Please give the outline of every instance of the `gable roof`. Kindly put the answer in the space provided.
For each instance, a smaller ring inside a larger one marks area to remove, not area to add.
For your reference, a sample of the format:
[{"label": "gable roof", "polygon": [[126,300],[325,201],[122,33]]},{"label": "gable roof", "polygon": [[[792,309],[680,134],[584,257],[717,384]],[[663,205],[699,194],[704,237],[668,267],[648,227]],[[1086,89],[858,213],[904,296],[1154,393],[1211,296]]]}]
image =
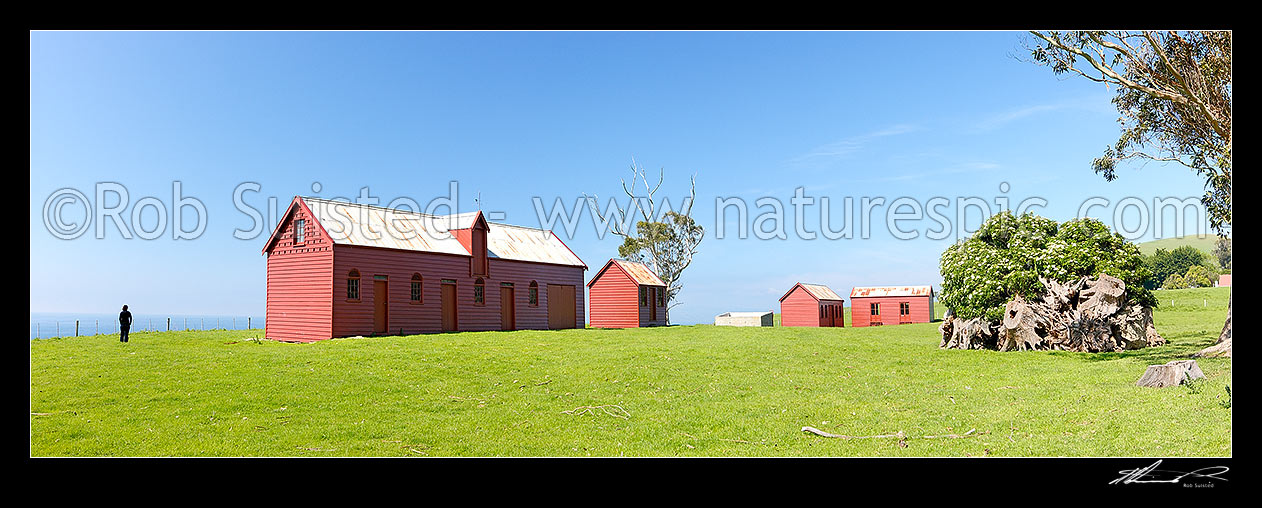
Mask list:
[{"label": "gable roof", "polygon": [[612,266],[616,266],[632,280],[636,285],[659,286],[666,287],[666,284],[662,280],[645,265],[640,263],[619,259],[611,259],[587,284],[589,287],[607,271]]},{"label": "gable roof", "polygon": [[796,288],[801,287],[812,297],[817,300],[832,300],[843,301],[842,297],[825,285],[819,284],[809,284],[798,282],[779,299],[782,301],[793,292]]},{"label": "gable roof", "polygon": [[[281,217],[272,233],[265,244],[263,250],[264,255],[270,250],[273,245],[279,238],[284,228],[283,227],[296,210],[301,207],[305,207],[299,198],[295,197],[284,213]],[[318,226],[322,229],[324,226]]]},{"label": "gable roof", "polygon": [[932,296],[932,286],[926,285],[924,286],[899,286],[877,287],[856,287],[852,289],[851,298],[862,297],[886,297],[909,296]]},{"label": "gable roof", "polygon": [[[471,252],[452,234],[452,230],[472,227],[479,220],[485,221],[480,212],[445,215],[435,215],[311,197],[296,197],[295,201],[306,206],[334,244],[396,249],[466,256],[471,256]],[[488,257],[509,260],[587,267],[551,230],[488,222],[487,241]]]}]

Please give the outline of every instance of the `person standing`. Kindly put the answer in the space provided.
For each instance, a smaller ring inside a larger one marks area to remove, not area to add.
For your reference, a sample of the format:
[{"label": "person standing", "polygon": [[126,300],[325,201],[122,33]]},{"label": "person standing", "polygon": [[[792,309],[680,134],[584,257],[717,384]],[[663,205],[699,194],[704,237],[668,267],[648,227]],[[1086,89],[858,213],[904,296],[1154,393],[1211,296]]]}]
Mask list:
[{"label": "person standing", "polygon": [[123,305],[122,310],[119,315],[120,325],[120,341],[127,344],[128,340],[129,329],[132,323],[132,316],[128,309],[128,305]]}]

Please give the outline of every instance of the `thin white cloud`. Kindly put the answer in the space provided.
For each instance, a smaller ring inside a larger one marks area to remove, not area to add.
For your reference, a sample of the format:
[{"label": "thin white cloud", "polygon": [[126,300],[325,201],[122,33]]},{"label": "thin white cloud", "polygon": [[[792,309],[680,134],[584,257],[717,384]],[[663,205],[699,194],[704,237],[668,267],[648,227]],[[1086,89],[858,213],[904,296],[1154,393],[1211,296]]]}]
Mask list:
[{"label": "thin white cloud", "polygon": [[1109,97],[1098,94],[1052,103],[1022,106],[987,116],[974,125],[972,131],[977,132],[983,132],[993,130],[1026,118],[1050,112],[1068,109],[1082,110],[1102,113],[1107,112],[1110,104]]},{"label": "thin white cloud", "polygon": [[835,142],[820,146],[803,155],[794,158],[788,161],[792,164],[808,163],[845,157],[860,150],[866,145],[876,139],[904,134],[920,130],[918,126],[907,124],[899,124],[864,134],[843,139]]},{"label": "thin white cloud", "polygon": [[1029,106],[1003,112],[984,119],[975,126],[976,129],[984,131],[996,129],[1014,121],[1041,113],[1059,110],[1068,107],[1066,104],[1045,104],[1043,105]]}]

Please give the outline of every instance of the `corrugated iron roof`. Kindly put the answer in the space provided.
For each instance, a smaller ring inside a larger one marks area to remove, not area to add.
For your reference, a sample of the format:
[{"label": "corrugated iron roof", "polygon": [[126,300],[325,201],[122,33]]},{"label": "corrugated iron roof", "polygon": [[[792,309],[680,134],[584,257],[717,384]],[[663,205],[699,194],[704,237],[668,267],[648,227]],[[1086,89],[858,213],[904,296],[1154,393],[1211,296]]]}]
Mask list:
[{"label": "corrugated iron roof", "polygon": [[[336,244],[367,246],[469,256],[471,254],[449,230],[471,227],[479,212],[473,212],[442,216],[303,196],[302,199]],[[487,242],[488,256],[503,259],[587,267],[555,234],[548,230],[488,222]]]},{"label": "corrugated iron roof", "polygon": [[497,223],[489,223],[491,227],[487,235],[487,239],[489,255],[495,258],[587,267],[552,231]]},{"label": "corrugated iron roof", "polygon": [[796,288],[801,287],[816,300],[832,300],[843,301],[842,297],[825,285],[819,284],[809,284],[800,282],[795,284],[778,300],[782,301],[790,295]]},{"label": "corrugated iron roof", "polygon": [[814,284],[800,283],[800,285],[818,299],[823,300],[842,300],[843,298],[827,286],[820,284]]},{"label": "corrugated iron roof", "polygon": [[932,286],[899,286],[877,287],[853,287],[851,294],[851,298],[860,297],[886,297],[909,296],[931,296],[932,292]]},{"label": "corrugated iron roof", "polygon": [[665,286],[666,284],[644,264],[620,259],[614,259],[610,261],[616,264],[625,271],[632,280],[638,284],[642,285],[659,286]]}]

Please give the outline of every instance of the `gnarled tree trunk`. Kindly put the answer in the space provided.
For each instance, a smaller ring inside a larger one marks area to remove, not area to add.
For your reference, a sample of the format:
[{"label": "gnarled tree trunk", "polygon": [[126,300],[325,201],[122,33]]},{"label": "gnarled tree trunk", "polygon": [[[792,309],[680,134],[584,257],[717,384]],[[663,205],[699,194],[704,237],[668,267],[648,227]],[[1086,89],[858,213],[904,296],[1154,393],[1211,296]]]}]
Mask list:
[{"label": "gnarled tree trunk", "polygon": [[1219,338],[1213,346],[1204,349],[1194,355],[1196,357],[1231,357],[1232,321],[1231,322],[1232,300],[1232,296],[1229,294],[1229,308],[1227,318]]},{"label": "gnarled tree trunk", "polygon": [[1162,345],[1166,342],[1156,331],[1153,325],[1151,308],[1127,304],[1124,281],[1105,274],[1095,279],[1086,277],[1064,284],[1048,279],[1041,279],[1046,292],[1034,301],[1018,296],[1006,304],[1003,318],[997,323],[991,323],[980,317],[964,320],[948,313],[940,327],[942,335],[941,348],[968,349],[992,349],[1002,351],[1025,350],[1058,350],[1088,352],[1117,351]]}]

